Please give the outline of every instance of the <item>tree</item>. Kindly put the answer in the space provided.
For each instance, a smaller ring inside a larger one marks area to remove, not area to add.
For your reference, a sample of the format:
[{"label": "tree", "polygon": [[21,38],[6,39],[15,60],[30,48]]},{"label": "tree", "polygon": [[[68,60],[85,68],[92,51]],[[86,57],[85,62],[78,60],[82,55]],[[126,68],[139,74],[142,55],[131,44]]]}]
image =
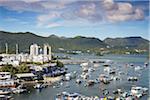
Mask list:
[{"label": "tree", "polygon": [[56,63],[58,67],[64,67],[64,64],[61,62],[57,60]]},{"label": "tree", "polygon": [[30,72],[30,71],[29,67],[23,64],[24,65],[22,65],[18,67],[13,67],[12,65],[8,65],[1,67],[0,71],[5,72],[9,72],[13,75],[17,73],[26,73]]},{"label": "tree", "polygon": [[25,73],[30,72],[30,71],[29,67],[25,65],[22,65],[18,67],[18,73]]},{"label": "tree", "polygon": [[12,66],[13,65],[8,65],[1,67],[0,71],[5,72],[9,72],[14,75],[15,74],[19,71],[18,70],[17,68]]}]

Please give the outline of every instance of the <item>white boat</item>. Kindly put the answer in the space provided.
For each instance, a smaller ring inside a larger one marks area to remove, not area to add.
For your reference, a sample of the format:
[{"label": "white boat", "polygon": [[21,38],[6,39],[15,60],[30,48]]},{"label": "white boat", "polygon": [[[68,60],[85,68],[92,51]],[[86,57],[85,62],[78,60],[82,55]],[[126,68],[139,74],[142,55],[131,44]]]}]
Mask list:
[{"label": "white boat", "polygon": [[110,72],[111,68],[109,67],[105,67],[104,70],[104,72]]},{"label": "white boat", "polygon": [[90,80],[87,82],[87,86],[91,86],[95,84],[95,81],[94,80]]},{"label": "white boat", "polygon": [[13,93],[20,93],[18,94],[25,92],[27,90],[25,89],[17,89],[13,90]]},{"label": "white boat", "polygon": [[6,80],[0,80],[0,87],[15,87],[16,85],[14,80],[12,79],[8,79]]},{"label": "white boat", "polygon": [[89,78],[89,73],[82,73],[81,76],[81,78],[85,79]]},{"label": "white boat", "polygon": [[38,83],[33,86],[35,89],[39,89],[46,88],[46,85]]},{"label": "white boat", "polygon": [[148,89],[147,88],[139,87],[132,87],[131,89],[131,93],[132,95],[137,97],[138,98],[142,97],[145,93],[146,94],[147,91],[148,93]]},{"label": "white boat", "polygon": [[92,66],[97,67],[99,67],[101,65],[96,63]]},{"label": "white boat", "polygon": [[144,67],[146,67],[150,64],[147,62],[146,62],[144,63]]},{"label": "white boat", "polygon": [[22,88],[24,87],[21,85],[19,85],[19,86],[15,88],[11,88],[12,93],[22,93],[28,90]]},{"label": "white boat", "polygon": [[133,69],[136,71],[137,71],[144,69],[140,66],[137,66]]},{"label": "white boat", "polygon": [[88,72],[92,72],[96,70],[95,69],[91,67],[91,68],[88,69]]},{"label": "white boat", "polygon": [[100,81],[99,79],[98,79],[96,79],[94,80],[96,84],[101,82]]},{"label": "white boat", "polygon": [[115,81],[120,80],[120,77],[118,76],[111,76],[111,79]]},{"label": "white boat", "polygon": [[11,91],[2,89],[0,89],[0,95],[6,95],[11,93]]},{"label": "white boat", "polygon": [[66,92],[62,92],[58,94],[57,93],[55,100],[100,100],[99,97],[95,96],[90,96],[92,97],[85,96],[81,94],[77,93],[70,93]]},{"label": "white boat", "polygon": [[89,65],[89,63],[87,62],[85,63],[81,63],[80,66],[85,67]]},{"label": "white boat", "polygon": [[83,72],[88,72],[88,68],[87,67],[83,67],[82,71],[83,69]]},{"label": "white boat", "polygon": [[8,100],[13,99],[12,96],[6,95],[0,95],[0,100]]},{"label": "white boat", "polygon": [[82,82],[79,78],[78,80],[77,78],[76,83],[81,84]]},{"label": "white boat", "polygon": [[11,88],[12,93],[16,93],[14,94],[18,93],[19,93],[19,94],[24,92],[28,90],[20,88],[19,88]]},{"label": "white boat", "polygon": [[105,84],[109,84],[112,79],[106,75],[102,74],[101,74],[99,78],[100,81]]},{"label": "white boat", "polygon": [[71,75],[72,77],[71,73],[67,73],[67,75],[66,73],[63,79],[64,81],[68,81],[71,80]]},{"label": "white boat", "polygon": [[139,79],[136,77],[128,77],[128,81],[137,81]]}]

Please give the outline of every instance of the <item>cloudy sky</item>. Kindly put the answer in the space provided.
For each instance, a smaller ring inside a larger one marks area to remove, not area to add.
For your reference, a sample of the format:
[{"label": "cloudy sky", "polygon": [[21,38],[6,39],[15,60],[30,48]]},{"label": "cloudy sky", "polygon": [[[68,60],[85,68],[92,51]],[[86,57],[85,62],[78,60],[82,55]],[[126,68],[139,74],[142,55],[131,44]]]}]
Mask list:
[{"label": "cloudy sky", "polygon": [[48,36],[52,34],[57,34],[55,35],[62,36],[71,37],[79,35],[91,37],[96,37],[102,39],[106,38],[107,37],[114,37],[137,36],[141,36],[148,39],[148,22],[150,18],[149,17],[149,1],[147,0],[0,0],[0,30],[8,31],[13,32],[24,32],[28,31],[36,33],[38,35],[44,36]]}]

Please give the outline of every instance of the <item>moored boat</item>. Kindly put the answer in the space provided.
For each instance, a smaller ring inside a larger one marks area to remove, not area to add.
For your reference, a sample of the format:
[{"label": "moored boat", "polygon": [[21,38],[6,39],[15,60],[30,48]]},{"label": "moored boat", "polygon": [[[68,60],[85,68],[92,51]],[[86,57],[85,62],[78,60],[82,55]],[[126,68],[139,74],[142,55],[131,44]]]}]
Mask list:
[{"label": "moored boat", "polygon": [[12,96],[6,95],[0,95],[0,100],[9,100],[13,99]]},{"label": "moored boat", "polygon": [[135,86],[131,88],[131,94],[136,97],[139,98],[146,94],[148,92],[148,88],[138,87],[139,86],[135,87]]},{"label": "moored boat", "polygon": [[81,84],[82,82],[79,78],[78,80],[77,78],[76,83]]},{"label": "moored boat", "polygon": [[35,90],[36,89],[39,89],[46,88],[46,85],[38,83],[34,85]]},{"label": "moored boat", "polygon": [[4,89],[0,89],[0,95],[6,95],[11,93],[11,91]]},{"label": "moored boat", "polygon": [[128,81],[137,81],[139,79],[136,77],[128,77]]}]

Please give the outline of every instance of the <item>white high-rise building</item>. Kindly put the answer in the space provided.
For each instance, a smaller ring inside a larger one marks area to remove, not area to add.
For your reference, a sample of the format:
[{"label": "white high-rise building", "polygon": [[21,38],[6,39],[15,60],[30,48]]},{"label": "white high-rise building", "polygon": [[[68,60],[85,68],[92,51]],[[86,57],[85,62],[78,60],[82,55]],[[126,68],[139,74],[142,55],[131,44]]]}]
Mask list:
[{"label": "white high-rise building", "polygon": [[30,46],[30,55],[35,56],[39,55],[38,54],[39,48],[37,44],[34,44]]},{"label": "white high-rise building", "polygon": [[44,44],[44,48],[43,53],[45,57],[46,55],[49,59],[50,61],[51,59],[51,46],[47,45],[49,44]]}]

